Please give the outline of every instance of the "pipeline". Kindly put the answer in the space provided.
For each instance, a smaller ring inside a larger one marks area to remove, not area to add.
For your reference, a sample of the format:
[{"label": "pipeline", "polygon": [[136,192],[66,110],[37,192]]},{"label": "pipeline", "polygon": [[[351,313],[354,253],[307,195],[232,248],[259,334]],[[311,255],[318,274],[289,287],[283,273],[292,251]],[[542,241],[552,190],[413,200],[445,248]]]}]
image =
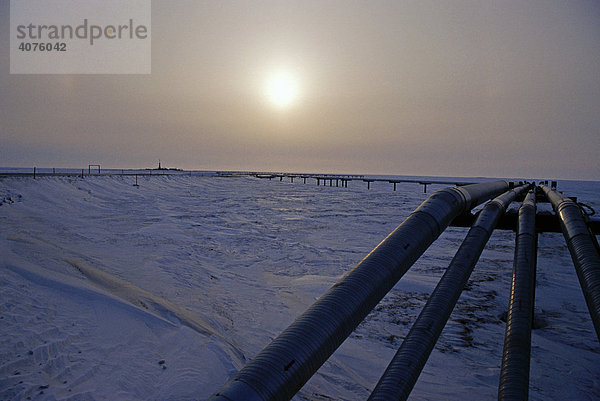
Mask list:
[{"label": "pipeline", "polygon": [[465,285],[484,247],[505,210],[514,199],[529,187],[525,185],[504,193],[490,202],[482,209],[450,264],[413,326],[373,391],[369,400],[406,400],[415,384]]},{"label": "pipeline", "polygon": [[575,202],[556,191],[542,184],[541,188],[551,203],[560,220],[561,228],[569,249],[578,277],[595,329],[597,336],[600,342],[600,254],[579,207]]},{"label": "pipeline", "polygon": [[300,389],[387,293],[456,216],[509,189],[509,182],[497,181],[440,190],[428,198],[401,224],[357,265],[266,347],[251,361],[209,399],[216,401],[244,401],[289,400]]},{"label": "pipeline", "polygon": [[506,330],[498,395],[498,400],[528,400],[531,342],[531,335],[533,315],[537,243],[537,236],[535,226],[536,207],[534,191],[530,191],[519,209],[518,224],[510,299],[507,317]]}]

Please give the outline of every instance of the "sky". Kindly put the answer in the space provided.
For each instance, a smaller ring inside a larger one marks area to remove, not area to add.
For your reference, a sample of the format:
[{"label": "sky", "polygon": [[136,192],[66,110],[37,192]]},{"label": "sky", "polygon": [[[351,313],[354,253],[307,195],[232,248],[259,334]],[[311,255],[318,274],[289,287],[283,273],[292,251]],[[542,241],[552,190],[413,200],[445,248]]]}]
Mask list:
[{"label": "sky", "polygon": [[[84,167],[99,163],[105,168],[154,168],[161,159],[163,166],[189,169],[456,176],[472,176],[600,180],[600,3],[592,0],[418,1],[152,1],[152,74],[141,75],[22,75],[9,73],[9,0],[0,0],[0,167]],[[267,91],[279,73],[290,81],[282,84],[289,98],[289,104],[274,104]]]}]

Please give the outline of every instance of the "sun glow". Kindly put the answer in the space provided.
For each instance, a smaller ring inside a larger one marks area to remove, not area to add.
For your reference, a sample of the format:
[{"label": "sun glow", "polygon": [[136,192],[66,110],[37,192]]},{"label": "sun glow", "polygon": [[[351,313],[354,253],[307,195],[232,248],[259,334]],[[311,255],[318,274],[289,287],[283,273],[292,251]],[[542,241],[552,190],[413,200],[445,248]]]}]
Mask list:
[{"label": "sun glow", "polygon": [[275,106],[279,108],[286,108],[293,104],[297,98],[299,91],[297,79],[290,73],[280,71],[269,76],[266,82],[265,94],[268,100]]}]

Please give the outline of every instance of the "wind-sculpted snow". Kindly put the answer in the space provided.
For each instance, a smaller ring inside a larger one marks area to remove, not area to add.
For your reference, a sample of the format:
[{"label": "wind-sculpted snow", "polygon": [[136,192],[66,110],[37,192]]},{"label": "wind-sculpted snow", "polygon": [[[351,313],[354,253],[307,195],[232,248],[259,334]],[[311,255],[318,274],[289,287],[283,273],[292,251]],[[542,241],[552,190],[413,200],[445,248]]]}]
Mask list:
[{"label": "wind-sculpted snow", "polygon": [[87,278],[91,280],[94,284],[114,295],[134,305],[142,308],[153,314],[168,320],[188,326],[204,336],[215,336],[232,346],[239,354],[240,358],[240,362],[244,362],[243,353],[231,342],[225,338],[206,322],[202,319],[194,315],[185,309],[167,300],[161,298],[116,277],[110,275],[99,270],[80,260],[72,259],[66,261],[73,266]]},{"label": "wind-sculpted snow", "polygon": [[[0,400],[40,399],[203,400],[213,393],[255,355],[380,242],[428,196],[417,184],[399,184],[395,193],[390,184],[375,182],[368,191],[364,182],[352,181],[347,188],[316,186],[314,182],[267,180],[246,177],[186,176],[138,177],[138,188],[133,177],[80,177],[0,178]],[[496,398],[503,342],[514,249],[514,232],[496,231],[488,244],[410,398],[417,400],[459,399],[476,400]],[[536,296],[536,328],[533,334],[530,399],[600,399],[600,349],[562,234],[540,234]],[[366,400],[468,231],[451,227],[443,234],[294,398],[298,400]],[[596,209],[600,208],[599,183],[559,182],[559,188]]]}]

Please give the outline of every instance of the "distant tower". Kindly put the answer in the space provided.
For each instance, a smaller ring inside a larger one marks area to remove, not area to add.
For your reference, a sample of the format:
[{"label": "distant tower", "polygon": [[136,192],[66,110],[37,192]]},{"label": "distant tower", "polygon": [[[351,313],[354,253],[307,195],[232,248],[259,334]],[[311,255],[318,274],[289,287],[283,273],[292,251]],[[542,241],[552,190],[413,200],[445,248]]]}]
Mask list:
[{"label": "distant tower", "polygon": [[161,162],[159,158],[158,169],[161,170]]}]

